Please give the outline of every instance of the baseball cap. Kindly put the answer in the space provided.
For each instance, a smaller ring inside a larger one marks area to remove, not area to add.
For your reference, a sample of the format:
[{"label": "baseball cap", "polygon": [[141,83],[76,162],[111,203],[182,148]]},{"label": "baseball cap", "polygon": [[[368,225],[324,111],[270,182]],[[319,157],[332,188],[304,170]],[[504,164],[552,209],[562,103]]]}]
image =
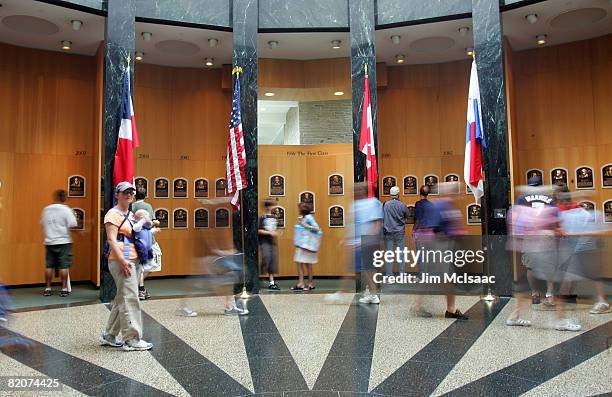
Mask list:
[{"label": "baseball cap", "polygon": [[531,176],[528,180],[528,185],[531,186],[538,186],[542,185],[542,177],[538,175],[533,175],[535,176]]},{"label": "baseball cap", "polygon": [[116,186],[115,191],[116,193],[123,192],[127,190],[131,189],[135,191],[136,190],[135,188],[130,182],[124,181],[125,182],[121,182]]},{"label": "baseball cap", "polygon": [[390,195],[395,196],[399,195],[400,191],[399,187],[397,186],[392,186],[390,190]]}]

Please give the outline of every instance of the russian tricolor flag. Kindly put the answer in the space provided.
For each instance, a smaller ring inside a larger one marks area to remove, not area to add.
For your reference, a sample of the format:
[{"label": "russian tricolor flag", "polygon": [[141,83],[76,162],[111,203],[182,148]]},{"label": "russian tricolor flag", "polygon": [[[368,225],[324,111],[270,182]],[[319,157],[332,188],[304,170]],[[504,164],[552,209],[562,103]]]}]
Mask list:
[{"label": "russian tricolor flag", "polygon": [[476,63],[474,59],[471,68],[467,113],[466,143],[464,165],[464,177],[466,184],[470,187],[475,197],[477,203],[484,193],[483,179],[484,181],[483,164],[483,158],[482,149],[487,147],[482,125],[481,103]]},{"label": "russian tricolor flag", "polygon": [[114,186],[123,181],[134,183],[134,148],[138,147],[139,143],[135,120],[131,94],[129,67],[125,74],[123,85],[123,91],[121,99],[120,110],[121,121],[119,129],[117,145],[114,162],[114,173],[113,171]]}]

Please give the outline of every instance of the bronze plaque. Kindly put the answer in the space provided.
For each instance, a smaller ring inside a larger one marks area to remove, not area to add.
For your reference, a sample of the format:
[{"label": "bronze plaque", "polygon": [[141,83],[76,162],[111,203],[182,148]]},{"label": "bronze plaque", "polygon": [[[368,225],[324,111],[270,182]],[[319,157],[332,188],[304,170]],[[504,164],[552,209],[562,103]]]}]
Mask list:
[{"label": "bronze plaque", "polygon": [[[447,182],[459,182],[460,178],[459,179],[459,175],[455,174],[447,174],[444,179],[446,183]],[[459,194],[460,192],[460,187],[461,187],[460,183],[456,183],[456,188],[455,193]]]},{"label": "bronze plaque", "polygon": [[195,210],[194,215],[194,228],[198,229],[199,228],[208,228],[209,226],[209,214],[207,209],[203,208],[199,208]]},{"label": "bronze plaque", "polygon": [[329,208],[329,227],[344,227],[344,209],[340,206],[333,206]]},{"label": "bronze plaque", "polygon": [[417,195],[418,193],[418,188],[417,183],[418,185],[418,180],[416,176],[408,175],[403,178],[403,194],[406,195]]},{"label": "bronze plaque", "polygon": [[408,215],[407,219],[406,224],[413,225],[414,225],[415,221],[415,208],[413,205],[409,205],[408,207],[407,205],[408,211]]},{"label": "bronze plaque", "polygon": [[68,185],[68,197],[85,197],[85,177],[77,175],[69,176]]},{"label": "bronze plaque", "polygon": [[187,215],[187,210],[182,208],[179,208],[174,210],[173,215],[173,228],[176,229],[184,229],[188,227],[188,222],[187,218],[188,214]]},{"label": "bronze plaque", "polygon": [[607,223],[612,223],[612,200],[611,200],[604,202],[604,222]]},{"label": "bronze plaque", "polygon": [[218,228],[225,228],[229,227],[229,220],[230,214],[228,209],[223,208],[219,208],[215,210],[215,227]]},{"label": "bronze plaque", "polygon": [[271,210],[272,215],[276,218],[277,222],[277,228],[285,228],[285,209],[282,207],[279,206],[272,208],[272,212]]},{"label": "bronze plaque", "polygon": [[567,170],[563,168],[556,168],[551,170],[550,174],[551,178],[551,184],[563,187],[561,186],[566,186],[568,183],[567,174]]},{"label": "bronze plaque", "polygon": [[595,209],[595,203],[594,203],[590,201],[580,201],[578,204],[588,211],[594,211]]},{"label": "bronze plaque", "polygon": [[162,229],[167,229],[169,226],[169,215],[168,210],[161,208],[155,210],[155,219],[159,221],[159,228]]},{"label": "bronze plaque", "polygon": [[173,197],[176,198],[187,198],[188,196],[188,184],[187,179],[183,178],[178,178],[173,181]]},{"label": "bronze plaque", "polygon": [[226,184],[226,180],[222,178],[220,178],[215,181],[215,197],[227,197]]},{"label": "bronze plaque", "polygon": [[269,184],[269,195],[272,196],[285,196],[285,178],[281,175],[273,175],[270,177]]},{"label": "bronze plaque", "polygon": [[594,189],[593,169],[587,166],[583,166],[576,169],[576,189]]},{"label": "bronze plaque", "polygon": [[602,187],[605,188],[612,188],[612,164],[608,164],[602,167]]},{"label": "bronze plaque", "polygon": [[481,206],[477,204],[472,204],[467,207],[467,223],[470,224],[481,224]]},{"label": "bronze plaque", "polygon": [[315,210],[315,196],[313,192],[306,191],[299,194],[299,202],[302,203],[309,204],[311,209],[314,214]]},{"label": "bronze plaque", "polygon": [[385,196],[390,196],[390,189],[394,186],[396,186],[396,178],[393,176],[385,176],[383,179],[383,184],[382,195]]},{"label": "bronze plaque", "polygon": [[344,194],[343,185],[343,176],[339,174],[333,174],[329,176],[328,181],[328,194],[331,195],[342,195]]},{"label": "bronze plaque", "polygon": [[527,171],[526,175],[528,184],[529,179],[533,177],[540,177],[541,183],[538,185],[542,185],[543,183],[543,174],[541,170],[537,169],[531,169]]},{"label": "bronze plaque", "polygon": [[204,178],[199,178],[194,181],[194,196],[197,198],[207,198],[208,196],[208,180]]},{"label": "bronze plaque", "polygon": [[84,230],[84,224],[85,212],[83,209],[77,208],[73,208],[74,214],[76,218],[77,224],[77,226],[73,229],[78,230]]},{"label": "bronze plaque", "polygon": [[155,188],[154,197],[157,198],[168,198],[169,196],[169,183],[168,179],[164,178],[159,178],[155,179]]},{"label": "bronze plaque", "polygon": [[438,186],[439,179],[437,175],[430,174],[432,175],[426,175],[424,178],[424,183],[427,187],[428,185],[430,189],[429,195],[439,195]]},{"label": "bronze plaque", "polygon": [[148,197],[148,181],[146,178],[142,177],[136,177],[135,180],[135,185],[136,191],[144,194],[145,198]]}]

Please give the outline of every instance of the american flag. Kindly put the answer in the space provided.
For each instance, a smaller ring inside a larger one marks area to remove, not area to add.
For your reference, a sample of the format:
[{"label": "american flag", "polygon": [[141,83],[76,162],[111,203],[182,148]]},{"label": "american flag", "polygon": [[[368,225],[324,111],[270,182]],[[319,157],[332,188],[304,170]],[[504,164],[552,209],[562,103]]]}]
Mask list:
[{"label": "american flag", "polygon": [[243,132],[241,119],[240,102],[240,87],[239,74],[236,75],[234,86],[232,105],[232,109],[230,118],[226,165],[227,191],[228,194],[234,194],[231,200],[232,205],[236,208],[239,208],[238,200],[240,190],[246,188],[247,184],[245,172],[246,157]]}]

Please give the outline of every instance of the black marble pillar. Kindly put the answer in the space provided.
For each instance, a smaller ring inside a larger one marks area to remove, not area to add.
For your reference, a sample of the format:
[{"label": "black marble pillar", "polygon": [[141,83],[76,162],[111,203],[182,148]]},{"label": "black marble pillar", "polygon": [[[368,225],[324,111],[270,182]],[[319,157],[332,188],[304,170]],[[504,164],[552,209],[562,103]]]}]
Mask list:
[{"label": "black marble pillar", "polygon": [[491,286],[495,295],[511,295],[512,273],[511,257],[505,246],[507,232],[506,215],[510,202],[509,189],[510,185],[508,161],[508,142],[503,52],[503,38],[499,5],[499,0],[472,0],[474,46],[478,70],[481,100],[482,122],[488,147],[484,150],[485,192],[482,203],[483,225],[483,234],[488,252],[484,266],[486,272],[496,277],[496,283]]},{"label": "black marble pillar", "polygon": [[375,51],[375,0],[349,0],[349,18],[351,50],[353,124],[354,164],[354,182],[363,182],[365,178],[365,156],[359,152],[359,144],[364,94],[364,66],[367,65],[370,85],[372,120],[376,154],[378,159],[377,114],[376,56]]},{"label": "black marble pillar", "polygon": [[[108,12],[105,28],[105,50],[104,93],[103,143],[104,175],[104,197],[103,201],[105,214],[113,205],[113,172],[114,156],[116,149],[120,119],[119,112],[123,80],[125,71],[128,67],[127,59],[129,54],[132,60],[131,67],[131,73],[133,73],[133,58],[135,43],[135,5],[134,0],[108,0],[107,8]],[[103,302],[107,302],[113,299],[116,289],[114,282],[107,268],[106,258],[102,258],[100,297]],[[107,238],[104,235],[102,242]]]},{"label": "black marble pillar", "polygon": [[[247,161],[246,166],[246,176],[249,187],[243,191],[241,208],[243,220],[235,224],[235,228],[242,226],[244,241],[243,251],[245,256],[247,288],[251,293],[257,293],[259,289],[258,246],[258,202],[257,147],[257,90],[258,57],[257,46],[258,18],[258,0],[232,0],[233,32],[233,65],[242,67],[243,71],[240,75],[241,93],[241,107],[242,123]],[[240,218],[235,216],[235,220]]]}]

